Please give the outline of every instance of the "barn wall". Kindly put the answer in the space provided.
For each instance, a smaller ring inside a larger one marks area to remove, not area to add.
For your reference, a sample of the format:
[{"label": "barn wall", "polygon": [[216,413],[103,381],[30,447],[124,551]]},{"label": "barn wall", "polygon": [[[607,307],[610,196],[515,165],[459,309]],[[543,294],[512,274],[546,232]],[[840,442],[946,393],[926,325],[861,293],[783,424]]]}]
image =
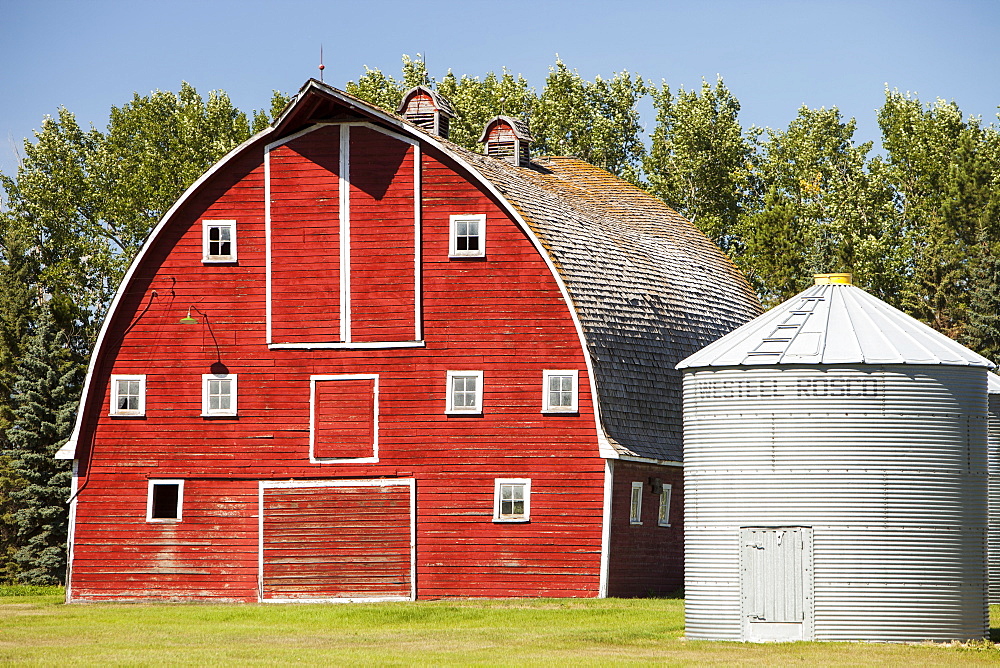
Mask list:
[{"label": "barn wall", "polygon": [[[265,334],[265,263],[263,146],[234,161],[182,206],[136,273],[112,322],[92,382],[96,397],[83,424],[78,452],[82,485],[76,526],[71,595],[74,601],[107,597],[164,597],[257,600],[257,492],[259,480],[415,478],[417,575],[418,597],[477,596],[596,596],[598,591],[604,465],[599,458],[586,364],[574,324],[551,273],[527,237],[489,197],[428,146],[422,149],[422,306],[424,347],[364,350],[267,349]],[[379,393],[379,462],[309,463],[310,376],[377,373]],[[185,518],[175,525],[152,525],[144,520],[148,478],[185,478]],[[445,375],[448,370],[484,370],[484,413],[480,416],[445,416]],[[448,260],[449,214],[486,213],[488,242],[486,259]],[[580,374],[580,411],[572,415],[541,415],[542,369],[578,369]],[[531,521],[520,525],[492,522],[494,477],[532,479]],[[220,370],[239,375],[239,412],[237,417],[200,418],[201,374]],[[201,264],[201,219],[237,219],[239,263],[223,265]],[[147,414],[140,418],[108,418],[110,374],[146,374]],[[376,202],[352,212],[352,229],[376,224],[380,209]],[[178,324],[192,304],[198,325]],[[378,300],[354,294],[364,309],[377,308]],[[376,260],[393,267],[392,249]],[[355,284],[385,290],[373,280]],[[359,253],[352,262],[372,262]]]},{"label": "barn wall", "polygon": [[[611,535],[610,541],[608,595],[618,597],[664,596],[676,592],[683,584],[683,468],[615,460],[613,477]],[[659,478],[663,484],[671,484],[670,527],[658,526],[659,497],[650,491],[649,478]],[[633,482],[644,482],[641,510],[642,525],[630,524],[631,492]]]}]

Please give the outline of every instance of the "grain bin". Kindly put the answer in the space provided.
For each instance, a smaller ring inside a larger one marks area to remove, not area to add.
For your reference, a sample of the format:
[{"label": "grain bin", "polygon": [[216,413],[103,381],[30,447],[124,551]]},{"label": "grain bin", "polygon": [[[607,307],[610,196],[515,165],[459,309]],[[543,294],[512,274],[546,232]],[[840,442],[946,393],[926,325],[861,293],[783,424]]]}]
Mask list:
[{"label": "grain bin", "polygon": [[848,275],[822,275],[817,284],[681,362],[684,377],[685,544],[686,629],[688,638],[744,641],[803,640],[921,641],[982,638],[987,634],[986,575],[987,490],[987,372],[992,363],[852,285]]},{"label": "grain bin", "polygon": [[989,500],[988,541],[989,603],[994,604],[1000,603],[1000,376],[989,372],[988,377],[988,494]]}]

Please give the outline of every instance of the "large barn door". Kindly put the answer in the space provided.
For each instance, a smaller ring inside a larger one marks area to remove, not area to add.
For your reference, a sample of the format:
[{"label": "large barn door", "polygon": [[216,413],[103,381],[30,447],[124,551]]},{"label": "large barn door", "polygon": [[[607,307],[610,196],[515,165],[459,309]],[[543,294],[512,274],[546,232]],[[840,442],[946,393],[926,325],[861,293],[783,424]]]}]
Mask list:
[{"label": "large barn door", "polygon": [[812,637],[812,554],[811,528],[741,528],[741,596],[743,627],[743,639],[750,642],[808,640]]},{"label": "large barn door", "polygon": [[313,481],[261,482],[260,571],[261,599],[267,601],[310,600],[407,600],[415,597],[414,574],[414,480]]}]

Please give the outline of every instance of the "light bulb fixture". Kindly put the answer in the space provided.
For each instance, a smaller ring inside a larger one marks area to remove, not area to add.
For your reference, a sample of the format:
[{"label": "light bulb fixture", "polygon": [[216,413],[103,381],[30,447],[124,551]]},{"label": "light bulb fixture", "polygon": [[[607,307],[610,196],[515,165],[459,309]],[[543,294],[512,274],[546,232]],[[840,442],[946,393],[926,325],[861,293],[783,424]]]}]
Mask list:
[{"label": "light bulb fixture", "polygon": [[198,320],[191,316],[191,307],[189,307],[188,311],[186,316],[180,319],[180,324],[197,324]]}]

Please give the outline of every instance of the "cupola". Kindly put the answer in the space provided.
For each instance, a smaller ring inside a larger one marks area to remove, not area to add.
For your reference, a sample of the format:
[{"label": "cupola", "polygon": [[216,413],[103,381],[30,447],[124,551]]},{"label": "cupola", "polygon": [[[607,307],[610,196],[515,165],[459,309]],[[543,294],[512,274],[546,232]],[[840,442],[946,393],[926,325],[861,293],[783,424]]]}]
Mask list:
[{"label": "cupola", "polygon": [[447,98],[422,85],[410,89],[405,93],[399,106],[397,112],[409,121],[433,134],[446,138],[449,136],[449,120],[455,116],[453,108]]},{"label": "cupola", "polygon": [[529,147],[532,140],[526,122],[507,116],[497,116],[487,122],[479,142],[485,143],[486,154],[518,166],[524,166],[530,163]]}]

